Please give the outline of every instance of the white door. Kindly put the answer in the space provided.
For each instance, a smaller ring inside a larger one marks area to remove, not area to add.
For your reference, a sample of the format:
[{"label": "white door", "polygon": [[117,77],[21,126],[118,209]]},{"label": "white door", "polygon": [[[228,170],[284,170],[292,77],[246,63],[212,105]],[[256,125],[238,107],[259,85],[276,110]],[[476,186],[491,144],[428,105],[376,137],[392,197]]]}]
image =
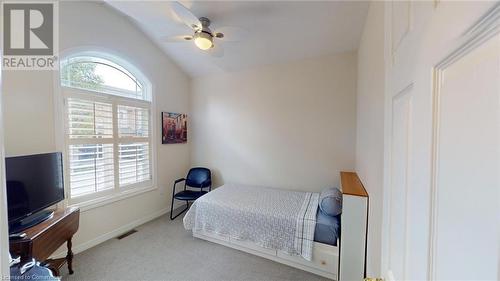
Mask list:
[{"label": "white door", "polygon": [[500,170],[500,5],[493,2],[452,2],[436,1],[395,1],[386,3],[386,93],[384,203],[383,245],[382,270],[384,277],[389,280],[499,280]]}]

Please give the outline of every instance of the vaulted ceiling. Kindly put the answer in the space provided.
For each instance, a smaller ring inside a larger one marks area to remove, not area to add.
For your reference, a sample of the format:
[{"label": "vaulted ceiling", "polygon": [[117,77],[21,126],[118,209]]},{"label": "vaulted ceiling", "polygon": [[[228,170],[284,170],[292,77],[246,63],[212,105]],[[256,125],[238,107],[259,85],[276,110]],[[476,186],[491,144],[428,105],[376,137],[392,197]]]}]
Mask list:
[{"label": "vaulted ceiling", "polygon": [[172,43],[165,39],[178,35],[192,35],[193,32],[176,17],[169,2],[165,1],[122,1],[106,0],[109,5],[129,17],[145,32],[187,73],[192,76],[198,76],[217,73],[235,71],[258,66],[285,62],[357,49],[361,35],[369,3],[358,1],[327,1],[323,2],[307,1],[295,2],[275,1],[218,1],[180,2],[190,9],[196,16],[209,18],[212,22],[210,28],[216,31],[218,27],[231,26],[245,30],[245,36],[240,42],[221,42],[215,39],[215,43],[223,47],[225,54],[221,57],[213,57],[200,50],[190,41]]}]

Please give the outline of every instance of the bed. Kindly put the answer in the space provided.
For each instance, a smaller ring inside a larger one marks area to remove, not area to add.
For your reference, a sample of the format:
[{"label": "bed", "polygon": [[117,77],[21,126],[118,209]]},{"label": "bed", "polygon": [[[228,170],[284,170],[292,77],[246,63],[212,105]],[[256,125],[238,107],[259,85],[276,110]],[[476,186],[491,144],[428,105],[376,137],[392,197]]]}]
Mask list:
[{"label": "bed", "polygon": [[[340,237],[344,235],[342,222],[347,219],[343,214],[342,218],[327,216],[318,211],[319,193],[293,191],[263,187],[230,184],[226,184],[203,196],[196,200],[184,217],[184,227],[192,232],[194,237],[200,238],[254,254],[332,279],[338,280],[342,245]],[[365,228],[363,237],[367,237]]]}]

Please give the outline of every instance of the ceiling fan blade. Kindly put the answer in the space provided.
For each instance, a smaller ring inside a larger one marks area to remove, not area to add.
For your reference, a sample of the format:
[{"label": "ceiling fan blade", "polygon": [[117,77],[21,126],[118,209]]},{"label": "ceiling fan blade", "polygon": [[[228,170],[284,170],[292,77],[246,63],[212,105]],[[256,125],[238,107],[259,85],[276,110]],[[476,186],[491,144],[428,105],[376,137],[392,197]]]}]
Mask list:
[{"label": "ceiling fan blade", "polygon": [[247,31],[241,28],[229,26],[218,28],[217,28],[215,32],[215,37],[224,41],[231,42],[235,42],[242,41],[247,37],[248,33]]},{"label": "ceiling fan blade", "polygon": [[177,36],[166,36],[159,39],[163,42],[172,43],[184,42],[188,42],[192,40],[194,36],[190,35],[179,35]]},{"label": "ceiling fan blade", "polygon": [[170,4],[174,13],[176,14],[179,19],[189,27],[192,29],[197,30],[201,29],[202,25],[200,21],[190,10],[180,3],[176,1],[174,1],[170,3]]},{"label": "ceiling fan blade", "polygon": [[224,50],[220,44],[218,45],[213,45],[215,46],[206,51],[206,53],[213,57],[223,57],[224,55]]}]

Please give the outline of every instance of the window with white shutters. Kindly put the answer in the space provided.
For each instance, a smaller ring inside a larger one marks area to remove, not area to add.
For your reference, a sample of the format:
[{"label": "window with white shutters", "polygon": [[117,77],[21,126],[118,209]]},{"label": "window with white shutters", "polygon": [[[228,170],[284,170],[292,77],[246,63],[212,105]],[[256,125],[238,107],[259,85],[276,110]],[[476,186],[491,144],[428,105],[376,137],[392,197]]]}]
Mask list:
[{"label": "window with white shutters", "polygon": [[68,136],[70,139],[83,138],[113,138],[113,117],[112,104],[108,103],[102,103],[89,100],[74,98],[67,98],[67,105],[68,127]]},{"label": "window with white shutters", "polygon": [[149,163],[150,159],[149,154],[149,145],[146,141],[146,143],[125,143],[119,145],[119,178],[120,186],[124,186],[141,182],[150,178],[150,167]]},{"label": "window with white shutters", "polygon": [[74,197],[93,193],[114,188],[114,169],[113,148],[113,144],[85,144],[81,145],[69,145],[68,154],[69,152],[69,162],[71,194]]},{"label": "window with white shutters", "polygon": [[153,185],[152,162],[153,149],[151,133],[152,124],[151,115],[152,107],[150,94],[141,82],[125,68],[107,59],[89,56],[76,56],[64,60],[61,65],[61,84],[65,118],[66,174],[66,181],[71,199],[93,199],[133,188],[149,187]]},{"label": "window with white shutters", "polygon": [[141,182],[150,177],[150,161],[149,144],[147,140],[149,136],[149,112],[147,108],[119,105],[117,109],[118,113],[118,120],[119,150],[119,182],[120,186],[125,186]]}]

